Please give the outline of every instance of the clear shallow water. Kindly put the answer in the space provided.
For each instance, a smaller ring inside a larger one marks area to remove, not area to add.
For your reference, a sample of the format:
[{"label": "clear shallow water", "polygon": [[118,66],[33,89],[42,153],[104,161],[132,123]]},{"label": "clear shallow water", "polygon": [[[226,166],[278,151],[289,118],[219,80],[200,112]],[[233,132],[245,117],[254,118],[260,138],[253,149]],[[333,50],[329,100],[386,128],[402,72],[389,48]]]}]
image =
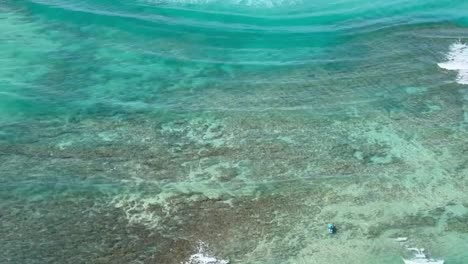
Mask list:
[{"label": "clear shallow water", "polygon": [[[335,1],[325,4],[314,1],[82,1],[60,0],[8,1],[0,1],[0,242],[2,263],[193,263],[215,259],[241,263],[400,263],[415,256],[406,247],[425,248],[429,256],[449,263],[466,263],[468,243],[467,151],[468,92],[466,84],[468,21],[466,17],[468,6],[464,1],[381,1]],[[339,232],[334,236],[327,235],[326,223],[335,222]],[[394,241],[398,237],[407,237],[405,242]]]}]

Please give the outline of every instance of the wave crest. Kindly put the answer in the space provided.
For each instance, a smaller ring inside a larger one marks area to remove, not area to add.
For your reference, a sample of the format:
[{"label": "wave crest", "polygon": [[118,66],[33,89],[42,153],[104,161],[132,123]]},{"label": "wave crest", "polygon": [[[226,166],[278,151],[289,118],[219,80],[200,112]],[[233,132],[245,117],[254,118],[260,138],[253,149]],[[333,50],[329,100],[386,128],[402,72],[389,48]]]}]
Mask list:
[{"label": "wave crest", "polygon": [[237,5],[251,7],[263,7],[272,8],[276,7],[285,6],[297,5],[303,2],[300,0],[230,0],[226,1],[218,0],[143,0],[147,4],[153,4],[158,5],[162,4],[189,5],[197,5],[214,4],[233,5]]},{"label": "wave crest", "polygon": [[188,261],[182,264],[228,264],[229,262],[228,260],[218,259],[217,258],[210,255],[206,250],[206,246],[204,243],[200,242],[197,248],[197,253],[191,255]]},{"label": "wave crest", "polygon": [[458,83],[468,85],[468,45],[459,41],[459,42],[452,44],[446,58],[447,60],[446,62],[437,64],[439,67],[444,69],[458,71],[457,81]]}]

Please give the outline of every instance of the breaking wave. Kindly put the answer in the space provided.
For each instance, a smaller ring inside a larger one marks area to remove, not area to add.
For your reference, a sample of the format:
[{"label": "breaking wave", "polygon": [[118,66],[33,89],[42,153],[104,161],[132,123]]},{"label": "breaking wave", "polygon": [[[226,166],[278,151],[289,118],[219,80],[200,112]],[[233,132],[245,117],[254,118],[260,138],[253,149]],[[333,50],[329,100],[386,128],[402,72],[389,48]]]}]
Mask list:
[{"label": "breaking wave", "polygon": [[409,248],[407,249],[411,251],[414,253],[414,257],[411,259],[404,259],[404,263],[407,264],[444,264],[444,260],[440,260],[431,258],[426,255],[424,249],[416,248]]},{"label": "breaking wave", "polygon": [[230,262],[227,260],[219,259],[215,257],[208,253],[206,249],[206,245],[202,242],[200,242],[197,248],[197,253],[194,254],[190,256],[187,262],[181,263],[184,264],[227,264]]},{"label": "breaking wave", "polygon": [[217,0],[145,0],[144,2],[148,4],[191,4],[195,5],[208,4],[221,4],[236,5],[252,7],[262,7],[271,8],[275,7],[297,5],[303,2],[300,0],[231,0],[227,1]]},{"label": "breaking wave", "polygon": [[452,44],[446,58],[448,61],[438,64],[439,67],[444,69],[456,71],[458,72],[457,81],[458,83],[468,85],[468,45],[459,41],[459,42]]}]

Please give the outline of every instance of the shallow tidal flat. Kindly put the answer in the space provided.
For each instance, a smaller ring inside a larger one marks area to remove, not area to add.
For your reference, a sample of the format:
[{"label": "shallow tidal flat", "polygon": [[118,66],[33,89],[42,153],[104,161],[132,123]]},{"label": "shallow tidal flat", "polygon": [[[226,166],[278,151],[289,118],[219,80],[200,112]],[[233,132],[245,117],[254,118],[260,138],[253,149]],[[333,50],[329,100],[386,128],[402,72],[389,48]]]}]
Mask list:
[{"label": "shallow tidal flat", "polygon": [[[135,115],[131,118],[86,118],[75,120],[41,120],[2,127],[4,138],[1,145],[2,187],[2,227],[10,230],[2,236],[3,257],[19,262],[23,259],[37,259],[37,263],[58,261],[66,256],[95,263],[124,263],[138,259],[160,263],[173,263],[185,261],[200,240],[209,245],[214,254],[242,263],[262,263],[266,261],[297,261],[302,258],[310,258],[338,263],[349,257],[369,259],[370,254],[380,259],[396,259],[404,249],[391,238],[409,237],[414,244],[424,246],[437,254],[444,254],[443,245],[453,240],[463,241],[466,237],[468,212],[466,185],[468,139],[464,130],[453,127],[453,117],[438,116],[439,123],[425,122],[427,117],[435,118],[440,112],[418,117],[403,114],[370,114],[365,117],[312,117],[296,111],[264,113],[237,112],[201,114],[176,114],[162,120],[154,116]],[[336,236],[330,237],[323,230],[327,222],[335,222],[340,230]],[[325,248],[342,252],[330,256]],[[24,131],[8,138],[8,131]],[[51,250],[63,244],[60,250]]]}]

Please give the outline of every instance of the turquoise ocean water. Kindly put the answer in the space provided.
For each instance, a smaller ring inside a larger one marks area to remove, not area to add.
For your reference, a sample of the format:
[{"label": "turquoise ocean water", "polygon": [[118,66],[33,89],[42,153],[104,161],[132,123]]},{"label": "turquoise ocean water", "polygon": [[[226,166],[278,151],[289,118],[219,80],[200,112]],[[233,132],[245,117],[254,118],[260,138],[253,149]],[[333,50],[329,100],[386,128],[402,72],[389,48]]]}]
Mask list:
[{"label": "turquoise ocean water", "polygon": [[[458,0],[417,1],[307,0],[0,0],[0,263],[158,263],[216,264],[231,263],[264,264],[429,263],[468,264],[468,43],[468,1]],[[337,233],[329,236],[326,227],[331,222],[337,226]]]}]

